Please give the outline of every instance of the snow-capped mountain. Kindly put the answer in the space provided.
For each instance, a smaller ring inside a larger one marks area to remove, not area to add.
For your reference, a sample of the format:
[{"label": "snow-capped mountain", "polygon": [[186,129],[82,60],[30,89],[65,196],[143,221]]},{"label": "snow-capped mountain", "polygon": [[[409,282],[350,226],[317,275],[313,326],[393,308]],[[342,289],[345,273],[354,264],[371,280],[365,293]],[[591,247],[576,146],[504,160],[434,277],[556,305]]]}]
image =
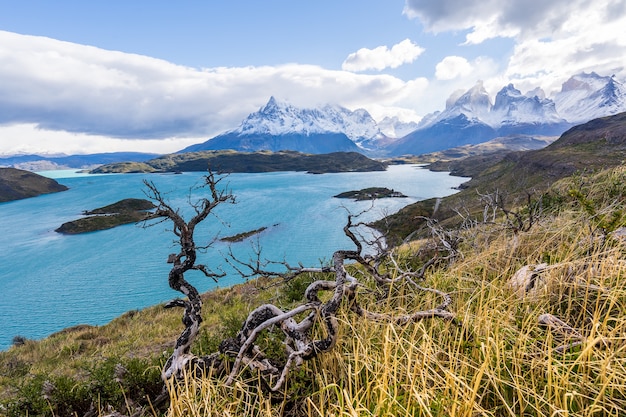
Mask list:
[{"label": "snow-capped mountain", "polygon": [[524,94],[510,83],[498,92],[493,103],[480,81],[473,87],[465,92],[454,92],[447,101],[445,110],[427,115],[422,120],[415,131],[388,146],[388,153],[396,155],[406,153],[416,154],[437,151],[457,146],[477,144],[491,139],[516,134],[557,136],[576,124],[586,122],[594,118],[612,115],[626,110],[626,90],[623,85],[613,77],[602,77],[594,73],[587,74],[583,73],[574,76],[564,83],[561,92],[549,99],[539,87]]},{"label": "snow-capped mountain", "polygon": [[554,99],[558,113],[568,121],[576,124],[583,123],[595,118],[611,115],[626,111],[626,87],[612,76],[599,76],[596,72],[578,74],[572,77],[562,85],[561,91],[555,95]]},{"label": "snow-capped mountain", "polygon": [[397,116],[391,117],[386,116],[377,123],[379,129],[382,134],[390,138],[399,138],[404,136],[416,130],[419,126],[417,122],[413,121],[408,121],[408,122],[400,120]]},{"label": "snow-capped mountain", "polygon": [[531,124],[541,123],[545,124],[564,123],[565,121],[557,112],[553,101],[545,98],[545,93],[540,89],[536,89],[526,94],[522,94],[520,90],[516,89],[513,84],[509,84],[497,93],[489,118],[492,126],[497,127],[519,124]]},{"label": "snow-capped mountain", "polygon": [[244,119],[237,128],[217,136],[203,143],[188,147],[179,152],[206,150],[231,149],[243,151],[268,150],[293,150],[311,153],[324,153],[340,151],[356,151],[372,155],[421,154],[466,145],[472,145],[511,135],[524,135],[557,136],[575,124],[586,122],[594,118],[615,114],[626,110],[626,87],[613,77],[603,77],[593,73],[575,75],[563,84],[561,91],[550,98],[539,88],[523,93],[510,84],[502,88],[493,101],[480,81],[467,91],[456,91],[447,99],[445,109],[427,115],[418,123],[403,123],[397,118],[386,118],[377,123],[364,108],[352,111],[339,106],[327,105],[315,108],[300,108],[272,97],[264,106]]},{"label": "snow-capped mountain", "polygon": [[569,123],[557,113],[554,101],[545,98],[545,93],[540,89],[536,89],[524,95],[511,84],[498,91],[493,107],[490,112],[489,123],[496,130],[499,136],[507,136],[513,134],[558,135],[570,127]]},{"label": "snow-capped mountain", "polygon": [[236,129],[226,132],[200,144],[190,146],[179,152],[189,152],[203,150],[232,149],[243,151],[264,150],[278,151],[287,149],[310,153],[324,153],[340,151],[351,151],[368,152],[380,147],[378,142],[386,139],[369,113],[363,109],[352,111],[339,106],[326,105],[318,108],[300,108],[271,97],[265,106],[248,116]]},{"label": "snow-capped mountain", "polygon": [[446,109],[442,112],[437,112],[427,116],[420,122],[418,128],[423,129],[438,123],[444,120],[453,119],[463,114],[469,121],[486,124],[496,130],[502,127],[523,124],[550,124],[567,122],[556,112],[554,101],[545,98],[545,93],[539,88],[524,95],[511,84],[501,89],[497,94],[493,104],[481,80],[476,85],[461,95],[454,92],[446,102]]},{"label": "snow-capped mountain", "polygon": [[279,102],[272,95],[266,105],[257,112],[250,114],[235,131],[241,134],[259,134],[280,135],[296,133],[314,134],[327,133],[343,133],[356,143],[374,137],[380,133],[375,121],[365,109],[358,109],[353,112],[343,107],[327,105],[323,107],[310,109],[296,107],[284,101]]}]

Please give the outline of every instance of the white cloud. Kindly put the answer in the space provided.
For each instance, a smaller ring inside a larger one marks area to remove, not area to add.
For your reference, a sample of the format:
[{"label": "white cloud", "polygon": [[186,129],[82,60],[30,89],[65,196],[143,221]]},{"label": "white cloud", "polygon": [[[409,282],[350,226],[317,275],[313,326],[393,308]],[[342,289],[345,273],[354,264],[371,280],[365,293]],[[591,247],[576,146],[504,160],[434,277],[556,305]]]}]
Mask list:
[{"label": "white cloud", "polygon": [[[159,152],[183,149],[193,137],[196,143],[237,126],[248,114],[257,110],[273,95],[301,106],[335,103],[351,108],[367,108],[373,101],[385,106],[394,106],[411,96],[418,96],[429,82],[422,78],[407,81],[385,74],[371,75],[324,69],[318,66],[293,64],[277,66],[195,69],[144,56],[111,51],[40,37],[22,35],[0,31],[0,128],[0,154],[16,150],[14,137],[19,137],[23,150],[76,152],[81,149],[95,152],[118,149]],[[19,136],[7,126],[23,126]],[[401,55],[402,45],[393,54]]]},{"label": "white cloud", "polygon": [[342,70],[358,72],[372,69],[380,71],[386,68],[396,68],[404,64],[413,62],[416,58],[424,52],[424,48],[419,46],[408,39],[406,39],[388,49],[388,46],[380,46],[373,49],[362,48],[348,56],[342,65]]},{"label": "white cloud", "polygon": [[455,31],[467,31],[465,45],[476,45],[497,37],[511,38],[515,44],[503,70],[489,77],[479,77],[485,80],[485,86],[500,87],[512,81],[522,91],[540,86],[548,93],[558,90],[563,82],[573,75],[585,71],[595,71],[602,75],[616,74],[621,79],[626,78],[626,38],[623,34],[626,26],[626,0],[597,0],[593,2],[581,0],[529,0],[525,1],[475,0],[441,0],[434,2],[423,0],[406,0],[404,13],[411,18],[418,19],[432,32]]},{"label": "white cloud", "polygon": [[374,104],[368,108],[368,112],[378,123],[386,117],[392,118],[396,117],[399,121],[408,123],[409,122],[418,122],[421,120],[422,116],[415,111],[404,107],[391,107],[381,106]]},{"label": "white cloud", "polygon": [[550,38],[538,39],[523,39],[517,44],[509,61],[506,76],[520,84],[541,84],[547,93],[560,89],[562,83],[571,75],[585,71],[595,71],[602,75],[616,74],[621,79],[626,78],[626,37],[621,36],[626,25],[626,14],[624,10],[609,19],[607,15],[609,9],[600,7],[593,10],[587,10],[569,15],[563,27],[553,33]]},{"label": "white cloud", "polygon": [[435,77],[440,80],[450,80],[455,78],[464,77],[468,75],[472,72],[473,68],[471,64],[465,58],[457,56],[447,56],[440,62],[436,66]]},{"label": "white cloud", "polygon": [[[427,0],[406,0],[404,13],[411,18],[418,18],[425,24],[428,29],[435,32],[465,30],[471,30],[467,37],[467,43],[475,43],[496,37],[543,37],[548,36],[563,25],[569,15],[578,11],[586,9],[592,10],[598,6],[598,2],[590,2],[583,0],[535,0],[515,1],[487,0],[439,0],[435,2]],[[616,0],[601,0],[607,3],[616,3]]]},{"label": "white cloud", "polygon": [[139,151],[150,153],[165,154],[175,152],[187,146],[205,141],[208,137],[173,137],[153,139],[114,138],[101,135],[91,135],[83,133],[73,133],[65,131],[40,129],[33,123],[0,126],[0,155],[29,154],[40,154],[44,153],[61,154],[82,154],[108,152]]}]

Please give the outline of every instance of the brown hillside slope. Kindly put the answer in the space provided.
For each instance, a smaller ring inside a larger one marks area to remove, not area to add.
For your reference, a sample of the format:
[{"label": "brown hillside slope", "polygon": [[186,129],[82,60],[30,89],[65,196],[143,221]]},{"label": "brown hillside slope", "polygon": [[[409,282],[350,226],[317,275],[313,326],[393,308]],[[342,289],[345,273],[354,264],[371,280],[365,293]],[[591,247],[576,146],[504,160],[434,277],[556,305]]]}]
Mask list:
[{"label": "brown hillside slope", "polygon": [[376,228],[387,233],[391,244],[397,243],[413,232],[421,228],[424,223],[423,217],[431,217],[447,225],[462,221],[458,214],[459,210],[477,216],[481,214],[485,206],[480,196],[498,191],[506,193],[508,202],[512,205],[518,204],[530,194],[538,196],[554,182],[576,172],[602,169],[621,165],[626,159],[626,112],[615,115],[597,119],[569,129],[556,141],[543,149],[530,151],[509,153],[502,159],[490,160],[484,157],[471,157],[464,161],[455,161],[451,168],[459,175],[471,175],[475,177],[464,184],[461,192],[443,199],[437,205],[437,199],[431,199],[418,202],[406,207],[395,214],[373,224]]},{"label": "brown hillside slope", "polygon": [[66,186],[60,184],[54,180],[31,172],[12,168],[0,168],[0,202],[4,202],[27,198],[49,193],[64,191],[68,189]]}]

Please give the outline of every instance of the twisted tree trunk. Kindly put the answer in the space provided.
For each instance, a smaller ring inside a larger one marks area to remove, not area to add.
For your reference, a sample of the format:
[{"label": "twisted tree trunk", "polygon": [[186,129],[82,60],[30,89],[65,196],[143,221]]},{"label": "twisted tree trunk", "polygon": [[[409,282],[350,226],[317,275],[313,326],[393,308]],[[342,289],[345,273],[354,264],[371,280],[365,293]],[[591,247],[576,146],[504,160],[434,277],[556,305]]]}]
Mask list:
[{"label": "twisted tree trunk", "polygon": [[195,214],[188,222],[183,218],[177,209],[172,208],[152,182],[144,181],[148,189],[147,196],[157,203],[156,214],[172,221],[174,234],[178,237],[180,249],[179,254],[171,254],[167,262],[173,264],[168,281],[170,287],[186,296],[186,300],[176,299],[166,304],[165,308],[184,307],[183,320],[185,328],[176,341],[174,351],[166,363],[162,371],[162,379],[167,380],[173,376],[182,379],[184,370],[192,370],[198,373],[204,373],[216,364],[217,355],[201,358],[190,353],[190,347],[197,336],[202,320],[201,315],[202,301],[197,289],[185,279],[185,273],[191,270],[201,271],[206,276],[215,279],[225,274],[211,271],[204,265],[196,263],[197,257],[196,253],[197,247],[194,241],[194,235],[195,227],[207,217],[216,206],[226,202],[235,203],[234,196],[226,191],[216,189],[220,179],[216,179],[211,171],[205,178],[204,187],[208,187],[210,194],[210,198],[203,198],[193,205]]},{"label": "twisted tree trunk", "polygon": [[[223,275],[213,272],[203,265],[197,264],[194,234],[195,227],[204,220],[215,207],[224,202],[235,203],[232,194],[217,190],[218,180],[210,173],[206,178],[206,184],[211,192],[211,197],[202,199],[192,206],[196,214],[187,222],[178,212],[168,204],[153,183],[147,182],[148,196],[158,204],[156,213],[172,221],[174,225],[173,231],[179,240],[180,253],[170,255],[168,262],[173,264],[169,277],[169,287],[186,295],[186,299],[175,299],[167,304],[165,308],[184,307],[183,319],[184,329],[177,339],[173,353],[167,361],[162,371],[162,377],[165,381],[183,378],[185,373],[191,371],[197,376],[206,375],[215,370],[220,374],[225,372],[223,358],[231,358],[232,366],[225,383],[231,385],[243,367],[261,372],[270,381],[266,384],[274,391],[281,389],[291,369],[333,348],[337,344],[338,332],[337,313],[344,303],[348,304],[350,310],[365,319],[390,321],[400,324],[423,319],[439,317],[448,320],[454,320],[455,315],[447,310],[451,300],[448,294],[438,290],[418,286],[413,280],[422,278],[426,268],[433,262],[427,262],[419,272],[402,272],[393,278],[388,274],[381,273],[379,269],[384,257],[388,257],[397,265],[388,251],[383,251],[377,256],[364,257],[362,243],[353,230],[363,224],[353,224],[354,216],[350,214],[343,230],[355,246],[355,250],[338,250],[333,253],[331,266],[322,268],[294,267],[281,263],[286,269],[285,274],[262,270],[260,260],[255,264],[243,262],[232,257],[231,264],[245,277],[265,275],[289,279],[306,272],[334,273],[334,280],[317,280],[310,284],[304,292],[304,303],[286,312],[271,304],[262,305],[251,312],[237,335],[233,338],[222,341],[218,352],[208,356],[199,357],[191,353],[191,346],[198,334],[202,320],[201,315],[202,302],[197,289],[185,279],[185,274],[191,270],[198,270],[214,280]],[[398,316],[369,312],[358,303],[358,288],[361,283],[346,270],[346,261],[355,261],[382,287],[401,280],[406,280],[419,290],[433,292],[441,296],[444,301],[433,309]],[[287,359],[284,365],[278,367],[269,360],[256,342],[259,335],[265,330],[276,325],[283,331]],[[317,324],[323,328],[324,337],[313,339],[313,329]],[[318,294],[323,291],[332,291],[332,296],[323,303]],[[300,322],[296,321],[296,316],[309,312]],[[242,273],[243,268],[250,269],[249,274]]]}]

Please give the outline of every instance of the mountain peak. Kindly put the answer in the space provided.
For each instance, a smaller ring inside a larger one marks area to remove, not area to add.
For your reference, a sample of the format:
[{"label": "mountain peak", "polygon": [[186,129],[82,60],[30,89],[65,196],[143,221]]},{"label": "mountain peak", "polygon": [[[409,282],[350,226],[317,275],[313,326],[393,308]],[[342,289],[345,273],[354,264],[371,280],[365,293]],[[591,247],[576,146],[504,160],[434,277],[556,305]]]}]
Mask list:
[{"label": "mountain peak", "polygon": [[480,79],[473,87],[466,91],[458,90],[451,94],[446,103],[446,109],[433,118],[426,116],[425,119],[428,122],[420,124],[423,126],[429,125],[443,119],[447,119],[456,117],[460,115],[465,115],[468,119],[483,118],[487,118],[492,106],[489,96],[484,87],[483,83]]},{"label": "mountain peak", "polygon": [[610,81],[611,77],[605,76],[601,76],[592,71],[591,73],[587,73],[583,72],[572,76],[562,84],[561,93],[576,90],[585,90],[589,92],[596,91]]},{"label": "mountain peak", "polygon": [[471,111],[474,113],[481,113],[488,112],[491,107],[491,102],[488,94],[484,87],[483,83],[480,79],[475,85],[464,94],[456,101],[455,105]]},{"label": "mountain peak", "polygon": [[258,113],[262,114],[269,115],[281,112],[284,112],[285,109],[290,107],[290,104],[284,101],[279,101],[273,96],[271,96],[268,101],[264,106],[259,109]]},{"label": "mountain peak", "polygon": [[309,135],[313,134],[342,133],[356,143],[366,140],[371,140],[381,135],[376,123],[369,113],[363,109],[352,111],[337,105],[327,105],[315,108],[300,108],[277,99],[272,95],[267,103],[258,111],[249,115],[233,132],[246,135],[259,134],[278,136],[288,134],[298,134]]},{"label": "mountain peak", "polygon": [[276,108],[278,108],[278,104],[276,99],[272,94],[269,99],[266,105],[264,106],[263,111],[267,111]]},{"label": "mountain peak", "polygon": [[612,76],[601,76],[594,72],[588,74],[584,72],[573,76],[563,83],[561,91],[555,97],[556,110],[571,123],[583,123],[596,118],[615,114],[626,110],[626,88]]}]

